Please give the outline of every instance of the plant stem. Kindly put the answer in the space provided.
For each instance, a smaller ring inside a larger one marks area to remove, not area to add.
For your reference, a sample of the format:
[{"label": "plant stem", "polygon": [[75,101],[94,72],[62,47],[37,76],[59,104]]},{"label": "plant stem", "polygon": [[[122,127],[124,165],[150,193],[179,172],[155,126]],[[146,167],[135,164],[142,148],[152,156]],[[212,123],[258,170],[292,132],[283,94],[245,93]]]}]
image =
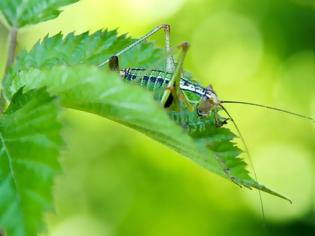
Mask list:
[{"label": "plant stem", "polygon": [[17,29],[15,28],[11,28],[10,30],[9,39],[8,52],[7,59],[5,67],[4,79],[8,69],[10,66],[14,61],[16,49],[17,41]]},{"label": "plant stem", "polygon": [[8,70],[12,63],[14,62],[16,49],[17,43],[17,30],[16,28],[12,28],[10,29],[9,38],[8,51],[6,63],[3,77],[2,82],[2,88],[0,98],[0,112],[4,112],[3,111],[5,107],[6,103],[3,92],[3,87]]}]

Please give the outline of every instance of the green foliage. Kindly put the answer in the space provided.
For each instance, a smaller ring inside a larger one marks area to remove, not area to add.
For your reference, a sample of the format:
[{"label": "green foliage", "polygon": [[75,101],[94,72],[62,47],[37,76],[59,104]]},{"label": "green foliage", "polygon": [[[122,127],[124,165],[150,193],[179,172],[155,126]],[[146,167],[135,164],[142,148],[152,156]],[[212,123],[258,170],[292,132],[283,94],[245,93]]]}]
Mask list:
[{"label": "green foliage", "polygon": [[[6,74],[3,91],[10,104],[0,119],[0,226],[10,235],[35,235],[42,227],[42,212],[52,208],[51,188],[54,176],[59,170],[57,159],[61,144],[60,131],[61,126],[57,119],[58,107],[54,97],[59,96],[62,106],[100,115],[135,129],[175,150],[209,170],[230,180],[238,185],[261,190],[285,199],[286,198],[261,185],[251,178],[244,162],[240,157],[241,150],[234,143],[235,135],[227,128],[215,128],[213,119],[201,120],[197,115],[184,109],[180,112],[166,111],[153,99],[152,93],[135,85],[124,83],[119,76],[97,66],[135,40],[125,35],[118,35],[116,30],[111,31],[105,30],[91,34],[87,32],[79,35],[72,33],[65,36],[60,33],[51,37],[47,36],[29,51],[22,51]],[[1,0],[0,9],[11,28],[18,28],[55,18],[60,14],[60,8],[78,0],[46,0],[42,1],[32,0]],[[163,58],[163,51],[154,47],[151,43],[143,43],[120,57],[120,67],[151,67]]]},{"label": "green foliage", "polygon": [[[257,188],[273,194],[277,194],[260,185],[249,176],[245,164],[239,156],[240,151],[233,143],[234,134],[230,130],[223,128],[213,128],[213,124],[207,122],[207,127],[200,129],[189,128],[190,135],[183,136],[176,126],[167,118],[161,108],[156,108],[156,103],[152,101],[152,95],[141,89],[125,85],[114,75],[110,75],[105,72],[101,72],[95,67],[79,67],[75,70],[71,67],[84,64],[89,65],[97,65],[132,42],[133,40],[124,35],[118,36],[116,31],[106,31],[97,32],[91,35],[85,33],[77,36],[72,33],[64,37],[60,34],[51,37],[47,37],[32,48],[30,52],[22,51],[17,58],[14,66],[10,69],[5,82],[5,93],[9,99],[19,88],[24,86],[29,89],[45,86],[52,94],[61,96],[63,105],[73,108],[98,114],[132,127],[167,145],[205,167],[209,170],[233,180],[238,185]],[[162,54],[161,50],[155,48],[149,43],[145,43],[120,57],[122,68],[129,66],[138,66],[145,67],[154,64]],[[188,121],[195,120],[194,114],[189,114],[186,110],[185,118],[186,125],[190,125]],[[102,97],[108,90],[111,98],[106,100]],[[59,66],[52,70],[51,66]]]},{"label": "green foliage", "polygon": [[31,90],[25,93],[20,89],[12,98],[11,103],[7,110],[0,118],[0,194],[0,228],[10,235],[35,235],[42,226],[42,214],[44,210],[52,209],[52,198],[51,191],[54,174],[59,171],[59,165],[57,159],[61,143],[60,132],[61,126],[57,118],[59,109],[55,99],[49,95],[44,89],[36,90]]},{"label": "green foliage", "polygon": [[[60,96],[62,105],[67,107],[94,113],[108,118],[133,128],[170,147],[208,169],[222,176],[229,178],[239,185],[249,187],[253,187],[281,197],[283,197],[259,184],[250,177],[245,167],[245,163],[238,157],[240,150],[234,145],[233,140],[234,136],[229,129],[221,128],[214,128],[213,121],[207,123],[207,126],[202,129],[182,129],[168,117],[164,110],[153,99],[152,94],[140,87],[122,82],[118,75],[110,73],[105,70],[101,70],[94,66],[58,66],[47,69],[31,69],[24,71],[17,72],[14,77],[7,79],[12,82],[7,84],[6,90],[9,97],[17,90],[22,87],[26,89],[31,89],[43,87],[47,87],[48,91],[54,95]],[[188,116],[187,120],[191,120]]]},{"label": "green foliage", "polygon": [[20,28],[27,25],[34,24],[53,19],[59,16],[61,12],[60,8],[64,6],[79,1],[77,0],[39,0],[41,1],[35,0],[0,0],[0,10],[5,17],[9,25],[16,28]]},{"label": "green foliage", "polygon": [[[106,31],[98,31],[90,35],[88,32],[78,35],[71,33],[64,37],[61,33],[51,37],[46,37],[40,42],[36,43],[30,52],[23,50],[17,57],[14,67],[11,68],[9,78],[18,71],[25,70],[29,68],[48,68],[55,65],[69,65],[69,66],[85,64],[92,64],[97,65],[101,63],[117,52],[133,42],[133,39],[124,35],[118,35],[116,30]],[[144,43],[129,52],[128,52],[121,57],[120,64],[122,68],[129,66],[138,66],[140,65],[145,67],[159,60],[162,54],[162,50],[156,48],[150,43]]]}]

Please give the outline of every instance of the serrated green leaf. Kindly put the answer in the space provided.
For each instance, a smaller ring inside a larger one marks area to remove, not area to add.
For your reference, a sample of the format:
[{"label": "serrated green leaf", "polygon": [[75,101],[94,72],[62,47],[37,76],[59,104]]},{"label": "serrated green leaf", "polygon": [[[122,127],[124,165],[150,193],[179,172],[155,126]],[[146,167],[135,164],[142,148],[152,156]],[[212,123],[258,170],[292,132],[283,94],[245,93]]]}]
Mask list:
[{"label": "serrated green leaf", "polygon": [[240,186],[253,187],[283,198],[286,198],[259,184],[249,176],[246,166],[242,159],[239,157],[240,151],[233,142],[234,135],[231,131],[225,128],[215,128],[213,124],[213,120],[210,119],[205,129],[183,129],[170,119],[165,110],[160,107],[158,103],[154,101],[151,93],[135,85],[129,84],[122,82],[119,76],[93,66],[59,66],[47,69],[32,69],[24,71],[16,72],[15,77],[10,79],[11,82],[6,86],[6,91],[9,96],[20,88],[25,86],[25,89],[39,88],[45,86],[51,94],[60,96],[62,104],[66,107],[85,111],[97,114],[108,118],[133,128],[166,145],[212,171],[231,180]]},{"label": "serrated green leaf", "polygon": [[11,236],[21,236],[36,235],[38,231],[42,228],[42,215],[44,210],[52,209],[52,196],[51,192],[53,177],[60,169],[57,159],[61,143],[60,132],[61,126],[57,118],[59,107],[54,98],[49,95],[44,89],[36,90],[31,90],[24,94],[20,88],[13,97],[10,105],[5,113],[0,119],[0,229]]},{"label": "serrated green leaf", "polygon": [[26,25],[34,24],[45,21],[53,19],[59,16],[61,12],[60,8],[67,5],[68,5],[76,2],[80,0],[0,0],[0,10],[11,27],[20,28]]},{"label": "serrated green leaf", "polygon": [[[71,33],[65,36],[60,33],[51,37],[46,37],[41,41],[35,44],[33,48],[28,52],[24,50],[17,56],[14,66],[10,70],[8,74],[8,80],[13,77],[16,72],[30,68],[48,68],[55,65],[76,65],[87,64],[98,65],[120,50],[131,44],[135,40],[125,35],[118,35],[117,30],[106,30],[102,31],[98,31],[91,34],[87,32],[77,35]],[[138,66],[147,67],[160,60],[160,59],[163,54],[162,50],[154,47],[152,43],[146,43],[144,42],[120,57],[120,65],[122,69],[128,66]]]}]

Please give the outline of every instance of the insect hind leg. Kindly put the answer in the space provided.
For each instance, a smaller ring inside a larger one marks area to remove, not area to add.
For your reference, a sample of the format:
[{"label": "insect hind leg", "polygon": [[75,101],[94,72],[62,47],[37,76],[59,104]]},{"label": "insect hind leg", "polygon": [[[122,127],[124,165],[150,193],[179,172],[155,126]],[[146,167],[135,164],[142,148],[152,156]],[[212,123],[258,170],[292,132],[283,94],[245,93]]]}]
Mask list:
[{"label": "insect hind leg", "polygon": [[181,52],[178,59],[178,63],[175,68],[174,72],[164,92],[161,100],[161,104],[166,108],[175,103],[175,107],[179,105],[179,101],[181,100],[187,108],[191,111],[193,108],[180,89],[180,79],[181,81],[183,63],[189,47],[189,43],[185,42],[183,43],[182,43],[178,46],[181,50]]},{"label": "insect hind leg", "polygon": [[167,57],[166,60],[166,71],[171,73],[174,72],[175,68],[175,64],[172,54],[171,56],[170,37],[170,25],[166,24],[161,24],[150,31],[139,39],[135,41],[128,46],[124,48],[116,53],[111,57],[98,65],[100,67],[101,67],[110,62],[111,62],[112,58],[116,56],[117,57],[123,54],[132,49],[143,42],[148,38],[156,33],[162,29],[164,30],[165,40],[165,49]]},{"label": "insect hind leg", "polygon": [[166,72],[173,73],[175,70],[175,64],[174,59],[171,52],[170,39],[170,25],[164,25],[165,39],[165,49],[167,58],[166,59]]}]

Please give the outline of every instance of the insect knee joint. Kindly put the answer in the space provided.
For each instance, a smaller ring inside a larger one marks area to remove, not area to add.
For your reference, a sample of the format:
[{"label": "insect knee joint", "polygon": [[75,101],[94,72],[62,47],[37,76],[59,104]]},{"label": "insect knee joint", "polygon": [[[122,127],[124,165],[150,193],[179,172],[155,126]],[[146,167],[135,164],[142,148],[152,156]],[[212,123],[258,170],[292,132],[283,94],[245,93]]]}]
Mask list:
[{"label": "insect knee joint", "polygon": [[162,24],[161,27],[165,30],[163,31],[170,32],[170,25],[168,24]]}]

